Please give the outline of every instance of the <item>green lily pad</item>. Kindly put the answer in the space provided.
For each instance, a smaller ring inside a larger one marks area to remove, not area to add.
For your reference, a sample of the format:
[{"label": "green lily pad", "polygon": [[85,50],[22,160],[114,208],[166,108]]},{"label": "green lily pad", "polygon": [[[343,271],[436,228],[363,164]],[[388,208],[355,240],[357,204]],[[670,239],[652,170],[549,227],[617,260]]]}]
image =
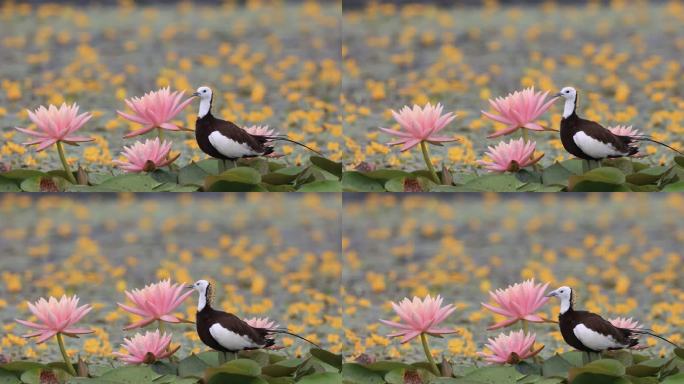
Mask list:
[{"label": "green lily pad", "polygon": [[663,384],[684,384],[684,373],[680,373],[673,375],[666,378],[665,379],[662,383]]},{"label": "green lily pad", "polygon": [[343,359],[342,355],[335,354],[331,352],[321,349],[317,348],[313,348],[309,351],[311,355],[319,360],[336,368],[341,370],[342,366]]},{"label": "green lily pad", "polygon": [[576,377],[583,373],[590,373],[602,375],[621,377],[625,375],[626,369],[624,365],[619,361],[611,359],[604,359],[593,361],[581,367],[571,369],[569,375],[570,378]]},{"label": "green lily pad", "polygon": [[212,368],[207,369],[206,373],[209,378],[219,373],[223,373],[255,377],[261,374],[261,366],[256,362],[249,359],[240,358],[233,360],[229,361],[222,365],[218,367]]},{"label": "green lily pad", "polygon": [[359,172],[353,171],[349,172],[345,172],[342,176],[342,186],[344,191],[351,192],[384,192],[385,190],[381,181],[376,179],[371,178]]},{"label": "green lily pad", "polygon": [[20,185],[21,190],[28,192],[60,192],[69,188],[72,184],[66,180],[60,177],[40,176],[36,176],[23,180]]},{"label": "green lily pad", "polygon": [[338,179],[342,177],[343,166],[342,163],[332,161],[323,157],[317,156],[310,156],[310,162],[319,168],[324,170],[336,176]]},{"label": "green lily pad", "polygon": [[247,167],[239,167],[229,169],[218,175],[214,176],[208,176],[205,180],[205,190],[213,192],[238,192],[261,191],[266,191],[266,189],[258,184],[261,182],[261,175],[257,170]]},{"label": "green lily pad", "polygon": [[684,181],[680,181],[678,182],[666,185],[662,190],[664,192],[684,192]]},{"label": "green lily pad", "polygon": [[178,364],[177,368],[178,376],[183,377],[195,377],[199,378],[203,377],[206,369],[210,368],[210,365],[205,361],[196,355],[192,353],[191,355],[181,360]]},{"label": "green lily pad", "polygon": [[504,174],[487,174],[473,180],[463,185],[465,187],[475,191],[480,191],[487,192],[485,191],[498,192],[515,192],[518,188],[522,187],[525,183],[521,181],[513,174],[506,173]]},{"label": "green lily pad", "polygon": [[97,379],[98,380],[117,382],[123,384],[136,384],[149,383],[162,376],[162,375],[155,373],[149,366],[125,366],[108,371]]},{"label": "green lily pad", "polygon": [[442,187],[450,187],[448,186],[441,186],[436,184],[429,178],[412,176],[413,177],[401,177],[392,179],[386,182],[383,188],[391,192],[417,192],[436,191]]},{"label": "green lily pad", "polygon": [[42,176],[46,175],[45,173],[40,171],[27,169],[14,169],[16,170],[11,170],[0,174],[3,177],[9,179],[22,180],[38,176]]},{"label": "green lily pad", "polygon": [[492,384],[513,384],[525,376],[516,370],[516,368],[512,366],[489,366],[477,369],[466,375],[465,378],[471,380],[483,383]]},{"label": "green lily pad", "polygon": [[609,375],[605,375],[593,373],[583,373],[579,375],[570,383],[574,384],[632,384],[629,380],[623,377],[618,377]]},{"label": "green lily pad", "polygon": [[574,174],[574,173],[569,170],[558,162],[557,162],[542,171],[542,183],[546,185],[552,185],[556,184],[560,185],[567,186],[569,177]]},{"label": "green lily pad", "polygon": [[293,167],[288,167],[279,169],[273,172],[262,175],[262,181],[269,184],[274,185],[278,185],[287,184],[292,182],[296,179],[298,175],[304,171],[304,168],[297,166]]},{"label": "green lily pad", "polygon": [[327,180],[316,181],[303,185],[296,191],[301,192],[342,192],[342,185],[339,181]]},{"label": "green lily pad", "polygon": [[[156,187],[163,184],[153,179],[150,175],[144,174],[123,174],[108,179],[96,186],[94,186],[86,189],[89,191],[96,192],[151,192]],[[83,186],[68,186],[66,190],[71,190],[75,191],[84,190]]]},{"label": "green lily pad", "polygon": [[286,359],[273,364],[262,367],[262,374],[272,377],[276,377],[289,376],[293,374],[302,363],[302,360],[297,358],[290,359]]},{"label": "green lily pad", "polygon": [[341,372],[344,382],[356,383],[361,384],[384,384],[385,382],[382,373],[375,371],[369,369],[359,364],[353,363],[346,363],[342,368],[342,372]]},{"label": "green lily pad", "polygon": [[180,169],[178,175],[178,183],[185,185],[192,185],[203,186],[206,177],[213,174],[202,167],[197,163],[191,162],[190,164]]},{"label": "green lily pad", "polygon": [[297,381],[297,384],[342,384],[343,382],[341,374],[332,372],[323,372],[321,373],[317,373],[307,376],[303,377],[301,380]]},{"label": "green lily pad", "polygon": [[222,373],[218,373],[210,378],[207,382],[207,384],[270,384],[264,379],[259,377],[238,375],[239,374]]},{"label": "green lily pad", "polygon": [[366,176],[373,179],[377,179],[386,181],[394,178],[403,177],[409,177],[412,175],[409,173],[401,170],[387,169],[380,169],[372,171],[363,173]]},{"label": "green lily pad", "polygon": [[574,365],[563,357],[559,355],[554,355],[554,356],[544,361],[542,365],[542,376],[546,377],[555,376],[563,377],[567,377],[569,369],[571,369]]}]

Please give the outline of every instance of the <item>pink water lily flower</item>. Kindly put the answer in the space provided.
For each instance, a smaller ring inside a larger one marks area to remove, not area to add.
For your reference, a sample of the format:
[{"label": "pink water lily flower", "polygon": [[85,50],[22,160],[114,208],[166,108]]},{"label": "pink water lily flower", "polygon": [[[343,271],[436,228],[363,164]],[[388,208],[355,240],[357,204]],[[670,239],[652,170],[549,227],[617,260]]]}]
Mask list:
[{"label": "pink water lily flower", "polygon": [[126,172],[151,172],[157,169],[170,164],[180,156],[180,153],[173,157],[169,156],[172,143],[169,141],[160,141],[159,138],[148,139],[144,142],[136,141],[132,146],[125,146],[122,155],[127,159],[123,161],[116,160],[112,161]]},{"label": "pink water lily flower", "polygon": [[[630,317],[631,318],[621,317],[615,317],[617,318],[612,318],[608,320],[610,323],[616,327],[626,329],[639,329],[643,326],[639,322]],[[637,350],[642,350],[648,348],[647,346],[637,344],[637,345],[630,347],[630,349]]]},{"label": "pink water lily flower", "polygon": [[144,134],[156,128],[173,131],[178,131],[182,129],[170,121],[192,102],[193,97],[182,102],[184,92],[180,91],[171,92],[169,87],[150,92],[141,97],[133,97],[124,101],[133,112],[127,113],[120,111],[116,111],[119,115],[126,119],[143,125],[143,128],[127,134],[123,137],[128,138]]},{"label": "pink water lily flower", "polygon": [[379,320],[384,324],[398,329],[398,331],[387,336],[390,337],[402,337],[401,343],[406,343],[422,334],[426,334],[434,336],[445,334],[455,333],[454,329],[440,328],[437,326],[444,321],[455,309],[452,303],[442,307],[443,298],[439,295],[433,299],[429,294],[422,300],[416,296],[411,300],[405,298],[399,303],[391,303],[394,310],[400,318],[401,322],[396,322],[385,320]]},{"label": "pink water lily flower", "polygon": [[517,140],[512,139],[507,143],[502,141],[495,146],[489,146],[486,155],[493,160],[489,161],[479,160],[478,164],[485,166],[490,172],[517,172],[522,169],[538,162],[545,154],[542,154],[535,158],[534,154],[536,147],[536,143],[532,141],[525,142],[523,138]]},{"label": "pink water lily flower", "polygon": [[641,136],[641,132],[637,129],[636,129],[631,126],[617,125],[612,127],[608,127],[608,131],[609,129],[613,134],[623,136],[631,136],[629,137],[637,136]]},{"label": "pink water lily flower", "polygon": [[[267,125],[261,126],[253,125],[243,129],[252,135],[260,136],[273,137],[278,136],[281,134],[273,128],[271,128]],[[265,156],[271,158],[276,158],[284,156],[275,152]]]},{"label": "pink water lily flower", "polygon": [[503,333],[494,338],[488,338],[489,342],[485,345],[492,353],[478,352],[478,355],[485,358],[488,362],[499,364],[516,364],[539,353],[545,347],[543,346],[536,350],[532,350],[536,339],[535,333],[527,335],[521,330],[519,331],[512,331],[507,335]]},{"label": "pink water lily flower", "polygon": [[245,128],[243,129],[249,133],[249,134],[259,136],[264,136],[268,137],[277,136],[280,134],[275,129],[271,128],[270,129],[268,125],[261,126],[253,125]]},{"label": "pink water lily flower", "polygon": [[442,115],[443,106],[439,103],[434,107],[428,102],[424,108],[415,105],[411,108],[405,106],[398,112],[392,110],[392,114],[394,118],[400,125],[401,129],[397,130],[386,128],[379,128],[384,132],[399,137],[396,141],[389,143],[389,145],[402,145],[401,152],[406,151],[414,147],[422,142],[427,142],[433,144],[438,144],[443,142],[456,141],[453,137],[435,135],[456,118],[455,114],[451,112]]},{"label": "pink water lily flower", "polygon": [[245,322],[249,325],[255,328],[260,328],[264,329],[273,330],[279,328],[280,325],[268,318],[264,318],[253,317],[245,320]]},{"label": "pink water lily flower", "polygon": [[28,307],[31,312],[38,320],[38,322],[34,322],[16,319],[17,322],[36,331],[23,336],[27,338],[38,337],[36,344],[42,343],[56,335],[61,334],[72,337],[76,337],[80,334],[88,334],[94,332],[86,328],[78,328],[73,325],[78,322],[88,313],[93,309],[88,305],[78,306],[79,300],[77,296],[68,297],[64,295],[58,300],[52,296],[47,299],[41,298],[36,303],[28,303]]},{"label": "pink water lily flower", "polygon": [[41,106],[33,112],[28,109],[28,115],[31,121],[37,126],[37,130],[32,130],[23,128],[15,127],[18,131],[36,137],[36,139],[22,144],[27,145],[38,145],[37,151],[41,151],[58,142],[62,142],[74,145],[79,142],[86,142],[95,140],[88,137],[73,135],[80,128],[93,117],[90,113],[86,113],[78,114],[79,108],[77,104],[68,105],[64,103],[58,108],[53,105],[49,105],[48,108]]},{"label": "pink water lily flower", "polygon": [[180,347],[180,345],[173,349],[168,349],[171,342],[171,334],[161,333],[158,329],[153,332],[148,331],[144,334],[139,333],[130,338],[125,338],[122,347],[125,348],[127,353],[114,352],[113,354],[119,358],[124,362],[128,364],[152,364],[161,359],[166,358],[174,354]]},{"label": "pink water lily flower", "polygon": [[508,286],[506,289],[498,289],[493,292],[489,292],[490,296],[497,306],[481,303],[483,307],[495,313],[505,316],[506,319],[489,327],[488,330],[497,329],[511,325],[520,320],[535,322],[544,322],[546,320],[536,313],[549,299],[544,295],[549,284],[535,284],[534,278],[523,282]]},{"label": "pink water lily flower", "polygon": [[164,280],[157,283],[148,285],[141,289],[135,289],[131,291],[125,291],[126,296],[133,304],[129,306],[121,303],[117,303],[120,307],[126,311],[143,317],[140,321],[132,323],[124,328],[126,330],[143,327],[155,321],[163,321],[171,323],[178,323],[183,321],[172,314],[180,305],[184,300],[192,294],[191,290],[184,293],[182,292],[185,288],[183,284],[171,284],[170,280]]},{"label": "pink water lily flower", "polygon": [[610,323],[616,327],[626,329],[639,329],[641,326],[638,321],[637,321],[630,317],[631,318],[621,317],[615,317],[617,318],[612,318],[608,320]]},{"label": "pink water lily flower", "polygon": [[520,91],[516,91],[503,98],[489,99],[489,103],[498,114],[481,111],[484,116],[493,120],[507,125],[508,126],[504,129],[488,136],[490,138],[496,137],[509,134],[521,128],[538,131],[542,131],[545,129],[534,121],[547,111],[556,99],[556,97],[546,101],[549,92],[535,92],[533,87]]}]

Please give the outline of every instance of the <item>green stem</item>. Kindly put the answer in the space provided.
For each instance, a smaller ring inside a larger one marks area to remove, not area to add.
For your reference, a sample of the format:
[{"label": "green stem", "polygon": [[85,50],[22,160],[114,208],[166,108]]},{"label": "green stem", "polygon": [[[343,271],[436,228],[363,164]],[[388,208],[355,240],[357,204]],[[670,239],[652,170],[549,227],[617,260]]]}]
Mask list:
[{"label": "green stem", "polygon": [[69,166],[66,159],[62,143],[61,141],[57,141],[56,144],[59,156],[68,179],[72,184],[77,184],[77,182],[73,174],[70,170]]},{"label": "green stem", "polygon": [[529,141],[528,136],[528,132],[526,128],[522,128],[522,137],[525,143]]},{"label": "green stem", "polygon": [[441,376],[441,374],[431,354],[428,343],[427,338],[425,333],[421,333],[421,336],[420,334],[422,344],[425,354],[432,369],[435,375],[440,376]]},{"label": "green stem", "polygon": [[72,364],[71,363],[65,348],[62,335],[61,333],[57,333],[56,335],[60,350],[67,368],[68,372],[73,376],[77,376],[77,374]]},{"label": "green stem", "polygon": [[421,141],[420,145],[424,160],[432,177],[434,182],[441,184],[441,182],[438,176],[437,175],[433,165],[430,159],[426,143],[425,141]]},{"label": "green stem", "polygon": [[163,129],[158,127],[157,130],[157,135],[159,139],[160,142],[162,142],[164,137],[163,130]]},{"label": "green stem", "polygon": [[160,334],[163,334],[165,332],[165,328],[164,323],[162,320],[158,320],[158,327]]},{"label": "green stem", "polygon": [[524,319],[522,321],[522,325],[524,334],[528,334],[528,330],[529,326],[528,325],[528,321]]}]

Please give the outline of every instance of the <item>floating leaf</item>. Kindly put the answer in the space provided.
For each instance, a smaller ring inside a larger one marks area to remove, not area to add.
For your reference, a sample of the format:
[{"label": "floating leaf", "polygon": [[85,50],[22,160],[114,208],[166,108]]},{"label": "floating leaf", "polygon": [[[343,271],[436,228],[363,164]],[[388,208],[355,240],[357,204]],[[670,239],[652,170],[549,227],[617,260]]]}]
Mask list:
[{"label": "floating leaf", "polygon": [[473,371],[465,376],[466,379],[489,384],[511,384],[515,383],[523,377],[526,376],[519,372],[512,366],[487,366],[489,367],[480,368]]},{"label": "floating leaf", "polygon": [[310,162],[319,168],[328,172],[334,175],[339,179],[342,178],[343,167],[342,163],[337,162],[318,156],[310,156]]},{"label": "floating leaf", "polygon": [[302,379],[297,381],[297,384],[341,384],[343,383],[341,374],[332,372],[325,372],[323,373],[317,373],[307,376],[303,377]]},{"label": "floating leaf", "polygon": [[381,373],[376,371],[371,370],[359,364],[353,363],[346,363],[342,368],[342,376],[345,382],[355,383],[360,384],[384,384],[385,382]]},{"label": "floating leaf", "polygon": [[384,192],[385,190],[381,181],[369,177],[359,172],[352,171],[350,172],[345,172],[342,177],[342,186],[344,191],[351,192]]},{"label": "floating leaf", "polygon": [[205,361],[194,354],[193,354],[181,360],[178,364],[177,371],[178,369],[178,375],[182,377],[195,377],[199,378],[203,377],[206,369],[210,368],[210,365]]},{"label": "floating leaf", "polygon": [[246,376],[251,376],[255,377],[261,374],[261,366],[256,362],[249,359],[239,358],[234,360],[229,361],[222,365],[218,367],[214,368],[209,368],[207,371],[207,377],[211,377],[219,373],[223,373],[239,375]]},{"label": "floating leaf", "polygon": [[336,354],[322,349],[316,348],[310,348],[310,354],[314,357],[321,361],[334,367],[338,369],[342,369],[342,365],[343,359],[342,355]]},{"label": "floating leaf", "polygon": [[297,190],[300,192],[342,192],[342,185],[339,181],[327,180],[323,180],[321,181],[316,181],[302,186]]},{"label": "floating leaf", "polygon": [[680,181],[678,182],[666,185],[662,190],[664,192],[684,192],[684,181]]}]

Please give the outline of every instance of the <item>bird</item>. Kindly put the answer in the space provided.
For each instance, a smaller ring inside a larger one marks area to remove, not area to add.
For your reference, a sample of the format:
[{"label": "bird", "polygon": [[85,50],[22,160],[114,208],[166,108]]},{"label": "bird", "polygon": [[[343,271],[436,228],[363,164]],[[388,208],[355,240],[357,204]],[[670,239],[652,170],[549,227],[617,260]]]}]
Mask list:
[{"label": "bird", "polygon": [[270,155],[274,151],[273,142],[278,141],[287,141],[303,147],[319,155],[321,153],[299,142],[280,135],[265,136],[259,135],[252,135],[232,122],[219,119],[213,116],[211,112],[213,100],[213,90],[207,86],[201,86],[191,95],[199,98],[200,102],[198,114],[195,126],[195,137],[200,149],[206,154],[216,159],[233,161],[234,168],[238,159]]},{"label": "bird", "polygon": [[607,158],[629,157],[639,153],[638,142],[646,141],[661,145],[683,155],[683,153],[664,143],[655,140],[645,135],[624,136],[613,133],[596,122],[581,118],[577,115],[578,93],[575,88],[568,86],[563,88],[554,96],[565,99],[562,117],[560,125],[560,136],[563,147],[571,154],[586,161],[600,161]]},{"label": "bird", "polygon": [[197,290],[199,296],[196,317],[196,330],[201,341],[210,348],[223,353],[224,360],[227,353],[234,354],[241,351],[268,348],[275,344],[274,335],[285,334],[299,338],[320,349],[318,345],[301,336],[290,332],[285,328],[268,329],[252,327],[234,314],[212,309],[213,289],[212,284],[206,280],[199,280],[186,288]]},{"label": "bird", "polygon": [[566,343],[578,350],[586,353],[585,360],[592,361],[592,354],[598,354],[607,350],[615,350],[634,347],[639,344],[638,335],[648,335],[661,339],[676,347],[679,346],[650,330],[641,328],[629,329],[616,327],[609,321],[594,313],[580,310],[574,310],[574,290],[567,286],[563,286],[545,295],[549,297],[556,297],[560,299],[559,325],[562,336]]}]

